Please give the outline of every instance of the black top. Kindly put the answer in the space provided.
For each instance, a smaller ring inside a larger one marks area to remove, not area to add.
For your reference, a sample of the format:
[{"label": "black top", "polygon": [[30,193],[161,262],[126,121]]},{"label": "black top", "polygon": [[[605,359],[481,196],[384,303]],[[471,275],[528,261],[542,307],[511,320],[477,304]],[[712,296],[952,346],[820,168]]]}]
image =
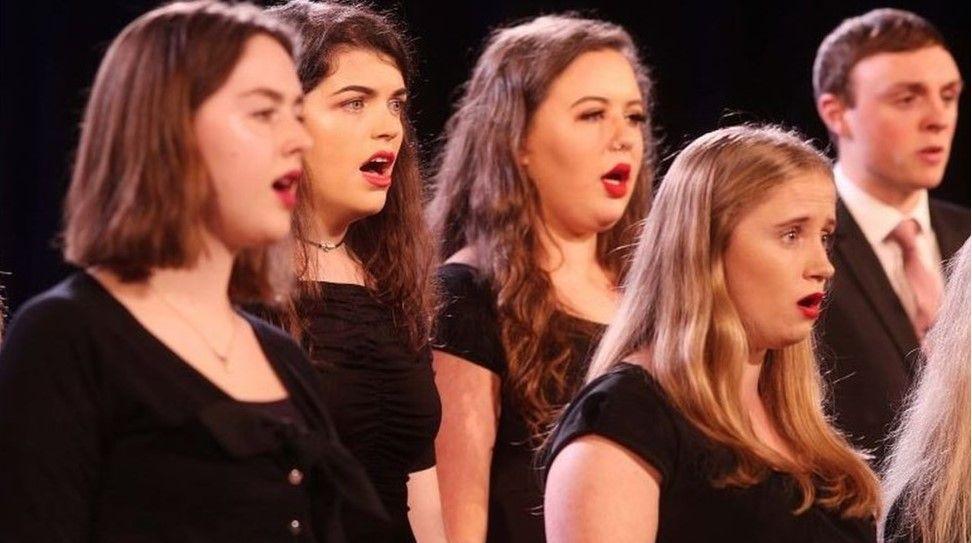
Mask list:
[{"label": "black top", "polygon": [[[528,429],[523,416],[512,403],[507,388],[507,361],[501,341],[494,294],[477,269],[463,264],[451,263],[440,267],[439,277],[443,290],[443,306],[437,319],[433,348],[462,358],[487,369],[501,378],[501,409],[491,463],[487,539],[488,543],[539,543],[545,541],[542,513],[542,488]],[[569,389],[574,390],[583,382],[590,356],[606,326],[562,313],[556,313],[549,326],[565,327],[573,346],[567,374]],[[559,404],[566,404],[570,397],[559,398]]]},{"label": "black top", "polygon": [[[415,542],[407,516],[407,475],[435,466],[434,443],[440,421],[441,410],[432,372],[430,350],[426,348],[417,352],[407,344],[402,328],[396,326],[389,308],[374,298],[366,287],[350,284],[322,283],[323,302],[298,302],[298,310],[308,326],[304,344],[312,360],[323,376],[323,397],[332,415],[341,440],[364,466],[393,522],[393,542]],[[366,539],[363,535],[354,540]]]},{"label": "black top", "polygon": [[610,439],[643,459],[657,470],[662,476],[656,542],[702,543],[714,541],[756,543],[764,542],[813,543],[876,542],[876,528],[873,521],[842,519],[839,514],[815,505],[799,515],[792,514],[801,501],[797,484],[789,475],[774,471],[763,481],[747,488],[731,487],[717,489],[710,483],[715,476],[724,475],[733,464],[733,454],[726,448],[711,441],[669,404],[665,394],[647,372],[637,365],[621,364],[616,370],[598,378],[583,389],[565,413],[551,438],[549,450],[544,455],[544,465],[548,469],[558,453],[573,440],[584,435],[595,434]]},{"label": "black top", "polygon": [[301,420],[282,420],[278,411],[267,412],[249,402],[236,401],[158,340],[91,276],[81,271],[27,303],[14,317],[0,353],[0,505],[0,540],[7,542],[303,541],[343,541],[341,506],[382,516],[380,505],[363,471],[337,440],[331,422],[317,394],[317,376],[297,345],[275,328],[244,314]]}]

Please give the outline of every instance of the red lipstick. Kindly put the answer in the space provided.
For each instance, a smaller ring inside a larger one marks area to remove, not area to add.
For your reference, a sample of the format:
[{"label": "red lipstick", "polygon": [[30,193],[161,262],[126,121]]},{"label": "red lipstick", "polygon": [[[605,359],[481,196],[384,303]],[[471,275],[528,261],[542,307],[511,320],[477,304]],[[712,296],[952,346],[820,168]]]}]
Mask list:
[{"label": "red lipstick", "polygon": [[273,182],[272,187],[277,194],[284,206],[289,210],[293,209],[296,205],[297,201],[297,187],[302,175],[302,170],[296,169],[285,174]]},{"label": "red lipstick", "polygon": [[391,176],[392,169],[396,157],[395,153],[388,151],[379,151],[375,153],[359,168],[365,180],[376,188],[386,188],[390,186],[392,181]]},{"label": "red lipstick", "polygon": [[628,190],[627,183],[630,176],[631,166],[626,163],[619,163],[601,177],[601,181],[609,197],[614,198],[620,198],[625,196]]},{"label": "red lipstick", "polygon": [[800,299],[797,303],[800,310],[807,319],[817,319],[820,315],[822,303],[825,297],[824,293],[820,292],[816,292]]}]

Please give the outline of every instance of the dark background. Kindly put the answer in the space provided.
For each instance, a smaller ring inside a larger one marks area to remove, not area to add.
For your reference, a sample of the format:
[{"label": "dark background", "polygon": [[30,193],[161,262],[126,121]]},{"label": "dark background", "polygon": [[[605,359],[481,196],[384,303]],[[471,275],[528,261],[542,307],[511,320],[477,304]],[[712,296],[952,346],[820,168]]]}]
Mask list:
[{"label": "dark background", "polygon": [[[436,148],[436,138],[449,113],[459,85],[465,80],[490,27],[538,14],[574,10],[620,23],[634,35],[655,75],[657,94],[655,122],[664,138],[661,150],[663,172],[672,153],[693,138],[716,127],[744,121],[771,121],[797,127],[824,145],[827,137],[813,107],[810,77],[813,57],[821,39],[844,18],[883,6],[907,8],[927,18],[944,33],[965,79],[969,81],[969,2],[956,1],[891,2],[855,1],[706,2],[698,1],[573,1],[505,0],[442,4],[424,1],[375,2],[398,13],[412,34],[420,62],[420,75],[410,97],[416,109],[415,119],[427,158]],[[105,48],[127,22],[159,3],[155,1],[53,1],[5,0],[0,3],[0,272],[10,310],[65,276],[71,270],[62,263],[55,243],[60,224],[60,209],[87,91]],[[969,207],[969,92],[961,98],[959,125],[945,183],[933,195]]]}]

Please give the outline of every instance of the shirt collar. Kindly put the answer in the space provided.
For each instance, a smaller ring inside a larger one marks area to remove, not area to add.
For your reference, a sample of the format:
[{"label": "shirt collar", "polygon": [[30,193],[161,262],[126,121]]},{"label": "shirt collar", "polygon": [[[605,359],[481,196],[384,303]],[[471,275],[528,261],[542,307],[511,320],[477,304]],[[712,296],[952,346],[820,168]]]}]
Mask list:
[{"label": "shirt collar", "polygon": [[908,218],[915,219],[921,228],[920,235],[931,232],[931,225],[927,190],[921,190],[917,204],[909,214],[903,214],[897,209],[873,197],[850,180],[842,169],[838,162],[834,168],[835,181],[838,194],[871,245],[876,246],[883,243],[892,230],[902,221]]}]

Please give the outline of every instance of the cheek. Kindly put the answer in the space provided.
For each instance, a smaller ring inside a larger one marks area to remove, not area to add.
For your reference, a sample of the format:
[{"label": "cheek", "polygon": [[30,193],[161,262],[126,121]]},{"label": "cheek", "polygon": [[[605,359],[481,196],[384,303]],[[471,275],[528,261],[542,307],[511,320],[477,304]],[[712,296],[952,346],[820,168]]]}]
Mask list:
[{"label": "cheek", "polygon": [[359,137],[355,130],[355,123],[348,122],[336,116],[323,116],[313,122],[308,122],[306,126],[312,138],[312,147],[304,154],[304,161],[313,178],[328,185],[332,184],[335,180],[346,176],[352,168],[356,171],[359,165],[355,161],[362,152],[358,148]]}]

